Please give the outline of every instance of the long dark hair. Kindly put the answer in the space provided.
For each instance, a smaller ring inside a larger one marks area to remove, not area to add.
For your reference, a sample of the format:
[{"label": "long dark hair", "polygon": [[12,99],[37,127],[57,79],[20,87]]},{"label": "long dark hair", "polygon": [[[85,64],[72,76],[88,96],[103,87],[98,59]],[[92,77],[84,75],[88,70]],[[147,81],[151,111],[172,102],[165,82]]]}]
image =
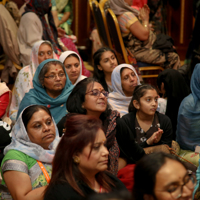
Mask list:
[{"label": "long dark hair", "polygon": [[[67,118],[66,123],[66,130],[57,148],[53,163],[52,175],[50,183],[47,189],[47,192],[51,186],[57,183],[67,183],[76,191],[81,195],[84,196],[83,192],[77,183],[78,181],[82,181],[87,184],[89,183],[88,179],[81,172],[78,167],[78,164],[74,162],[73,157],[77,153],[81,153],[86,146],[90,143],[93,145],[96,138],[97,131],[102,128],[102,124],[101,120],[93,116],[90,116],[73,114]],[[114,187],[114,184],[105,172],[100,172],[96,174],[96,179],[100,185],[107,190],[110,191],[112,184]],[[92,145],[91,148],[92,150]]]},{"label": "long dark hair", "polygon": [[173,139],[175,139],[176,133],[177,119],[179,107],[183,99],[190,94],[190,90],[184,78],[177,70],[171,69],[167,69],[162,72],[159,75],[157,79],[157,84],[159,89],[161,89],[161,85],[163,81],[164,85],[165,93],[164,97],[167,97],[167,102],[166,113],[165,113],[170,119],[172,123],[173,131]]},{"label": "long dark hair", "polygon": [[101,58],[103,53],[109,51],[113,53],[115,56],[117,60],[117,57],[115,51],[107,47],[103,47],[99,49],[94,53],[93,57],[94,63],[94,72],[93,77],[97,79],[101,84],[103,86],[104,90],[108,91],[108,86],[105,80],[105,75],[103,71],[98,69],[98,65],[100,65]]},{"label": "long dark hair", "polygon": [[144,156],[136,165],[134,172],[134,181],[133,194],[134,200],[144,200],[144,196],[145,194],[149,194],[155,197],[154,190],[154,189],[156,182],[156,175],[157,173],[164,164],[166,163],[167,159],[173,160],[178,162],[180,163],[187,169],[183,162],[181,162],[178,158],[178,157],[173,156],[173,155],[161,152],[157,152],[159,153],[154,153]]},{"label": "long dark hair", "polygon": [[[82,109],[82,105],[85,100],[85,95],[87,88],[87,87],[90,83],[94,84],[95,82],[99,83],[99,81],[97,79],[93,78],[86,78],[79,82],[74,88],[69,96],[67,101],[66,103],[66,107],[68,111],[68,112],[73,113],[82,114],[86,114],[87,110],[83,108]],[[105,119],[111,114],[111,108],[110,110],[109,105],[107,105],[107,107],[105,111],[100,115],[100,118],[104,124]]]},{"label": "long dark hair", "polygon": [[133,102],[135,100],[137,100],[138,103],[140,103],[140,98],[144,96],[146,94],[147,90],[156,90],[157,92],[156,88],[148,84],[142,84],[144,85],[140,85],[136,86],[134,92],[133,91],[133,96],[130,102],[128,110],[130,114],[130,112],[135,112],[138,110],[134,107]]}]

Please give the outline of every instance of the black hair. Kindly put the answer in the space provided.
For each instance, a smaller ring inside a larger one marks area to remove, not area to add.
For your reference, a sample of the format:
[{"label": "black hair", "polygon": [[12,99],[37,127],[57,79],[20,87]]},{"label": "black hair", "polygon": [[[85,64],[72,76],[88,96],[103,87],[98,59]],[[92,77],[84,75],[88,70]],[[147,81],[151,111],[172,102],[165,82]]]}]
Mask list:
[{"label": "black hair", "polygon": [[22,120],[24,124],[26,131],[27,129],[27,125],[32,117],[32,115],[36,112],[40,110],[43,110],[47,112],[51,117],[52,119],[52,116],[48,108],[42,105],[32,105],[28,107],[23,111],[22,116]]},{"label": "black hair", "polygon": [[[123,70],[126,68],[128,67],[126,67],[125,66],[121,68],[120,71],[120,75],[122,75]],[[130,68],[128,68],[128,69],[129,69]]]},{"label": "black hair", "polygon": [[[117,57],[115,51],[107,47],[103,47],[99,49],[94,53],[93,57],[94,63],[94,72],[93,77],[97,79],[101,84],[103,86],[104,90],[108,91],[108,86],[105,80],[105,75],[103,71],[98,69],[98,65],[100,65],[101,58],[103,53],[109,51],[113,53],[115,56],[117,60]],[[118,60],[117,61],[119,64]]]},{"label": "black hair", "polygon": [[62,62],[61,62],[57,60],[58,61],[50,61],[45,64],[41,70],[38,77],[40,84],[43,85],[44,79],[45,74],[48,72],[50,65],[57,65],[57,64],[61,66],[63,69],[66,76],[65,68]]},{"label": "black hair", "polygon": [[[99,83],[99,81],[97,79],[93,78],[85,78],[76,85],[73,89],[67,100],[66,105],[67,110],[71,113],[86,114],[87,110],[82,107],[82,105],[85,100],[85,92],[86,94],[87,87],[90,83],[94,84],[95,82]],[[100,115],[100,119],[103,121],[110,115],[111,111],[109,107],[109,105],[108,104],[105,112],[104,112]]]},{"label": "black hair", "polygon": [[65,58],[65,59],[63,63],[64,63],[66,59],[70,57],[74,57],[78,59],[79,62],[81,62],[81,61],[77,54],[73,53],[69,55]]},{"label": "black hair", "polygon": [[173,155],[161,152],[156,152],[158,153],[153,153],[145,156],[137,163],[134,172],[134,181],[133,194],[134,200],[144,200],[144,195],[147,194],[151,195],[155,197],[154,190],[156,182],[156,175],[162,166],[166,163],[167,159],[173,160],[178,162],[184,166],[187,170],[187,168],[183,162],[178,159],[179,158]]},{"label": "black hair", "polygon": [[136,86],[134,92],[133,91],[133,96],[130,102],[128,110],[130,114],[130,112],[136,112],[137,109],[134,107],[133,102],[135,100],[139,102],[140,102],[140,98],[144,96],[146,94],[147,90],[156,90],[157,94],[158,93],[156,88],[148,84],[142,84],[144,85],[140,85]]}]

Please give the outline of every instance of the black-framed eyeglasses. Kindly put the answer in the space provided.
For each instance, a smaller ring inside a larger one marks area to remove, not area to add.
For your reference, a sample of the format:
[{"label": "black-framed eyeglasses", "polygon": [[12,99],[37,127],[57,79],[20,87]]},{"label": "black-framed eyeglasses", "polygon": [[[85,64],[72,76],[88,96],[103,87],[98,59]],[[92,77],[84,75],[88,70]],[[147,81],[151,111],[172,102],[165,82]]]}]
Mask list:
[{"label": "black-framed eyeglasses", "polygon": [[86,95],[90,93],[93,97],[94,96],[99,97],[101,93],[107,98],[109,93],[107,91],[103,90],[101,90],[101,91],[97,89],[94,89],[90,91],[84,94]]},{"label": "black-framed eyeglasses", "polygon": [[51,79],[56,79],[58,75],[59,78],[61,78],[65,77],[65,73],[58,73],[60,74],[56,74],[52,75],[54,74],[48,76],[44,76],[44,78]]},{"label": "black-framed eyeglasses", "polygon": [[193,190],[196,184],[196,177],[194,173],[191,171],[189,169],[183,180],[183,184],[178,185],[173,187],[173,189],[170,189],[166,191],[155,190],[158,191],[162,192],[166,192],[170,193],[170,194],[173,199],[177,199],[181,197],[182,196],[183,188],[185,185],[188,189]]}]

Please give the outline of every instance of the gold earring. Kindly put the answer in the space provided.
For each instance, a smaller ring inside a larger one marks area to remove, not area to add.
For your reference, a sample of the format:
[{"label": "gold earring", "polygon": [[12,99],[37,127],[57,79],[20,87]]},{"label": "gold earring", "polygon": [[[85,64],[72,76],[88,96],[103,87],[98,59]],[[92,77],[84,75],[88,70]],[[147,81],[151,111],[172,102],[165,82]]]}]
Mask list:
[{"label": "gold earring", "polygon": [[76,164],[79,164],[80,162],[80,158],[76,156],[74,156],[73,159]]}]

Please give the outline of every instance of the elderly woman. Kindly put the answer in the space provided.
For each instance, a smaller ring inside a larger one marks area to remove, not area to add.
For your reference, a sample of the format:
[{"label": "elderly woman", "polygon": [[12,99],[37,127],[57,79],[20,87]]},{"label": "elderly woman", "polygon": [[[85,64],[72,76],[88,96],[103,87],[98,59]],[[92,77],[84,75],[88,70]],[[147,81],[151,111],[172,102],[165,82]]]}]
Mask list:
[{"label": "elderly woman", "polygon": [[54,119],[56,123],[59,122],[62,117],[66,115],[67,111],[66,110],[66,103],[67,99],[73,88],[73,86],[68,77],[65,71],[65,67],[64,66],[61,62],[54,59],[49,59],[44,61],[38,66],[33,79],[33,87],[35,88],[31,89],[28,93],[27,92],[21,102],[20,107],[19,105],[18,116],[19,116],[22,110],[26,107],[33,104],[43,105],[49,108]]},{"label": "elderly woman", "polygon": [[41,40],[37,42],[33,45],[33,46],[31,54],[31,64],[22,68],[19,72],[14,85],[12,95],[12,99],[10,107],[10,117],[13,122],[17,119],[16,118],[19,106],[25,94],[25,93],[29,92],[30,89],[33,88],[33,82],[32,84],[33,77],[38,66],[41,62],[47,59],[53,58],[56,59],[57,57],[53,50],[51,43],[49,41]]},{"label": "elderly woman", "polygon": [[[116,175],[118,171],[118,166],[119,148],[115,137],[116,133],[116,120],[119,116],[119,113],[116,111],[112,111],[107,104],[107,100],[108,92],[103,89],[102,85],[98,81],[93,78],[88,78],[79,82],[74,88],[67,101],[66,105],[68,112],[73,113],[89,115],[92,115],[98,118],[102,121],[103,127],[104,132],[107,139],[107,146],[109,153],[109,160],[108,167],[109,171]],[[65,127],[66,115],[58,124],[59,134],[61,135],[63,134],[63,130],[66,126]]]},{"label": "elderly woman", "polygon": [[82,75],[82,65],[80,57],[76,52],[72,51],[66,51],[62,53],[59,59],[59,61],[60,61],[64,64],[66,72],[67,72],[69,78],[73,85],[75,85],[80,81],[87,77]]},{"label": "elderly woman", "polygon": [[108,100],[108,101],[111,106],[113,110],[118,110],[116,111],[120,112],[120,117],[128,113],[128,107],[130,103],[132,96],[134,90],[137,85],[140,85],[140,81],[136,71],[132,65],[126,64],[120,64],[122,65],[118,65],[113,71],[111,77],[113,92],[109,93]]},{"label": "elderly woman", "polygon": [[[12,131],[12,141],[10,145],[6,147],[4,151],[5,155],[1,165],[2,177],[2,184],[6,186],[11,194],[13,199],[23,199],[42,200],[46,186],[50,181],[52,165],[51,165],[54,155],[59,139],[59,137],[55,122],[54,121],[49,110],[44,106],[36,105],[32,105],[32,106],[25,108],[21,113]],[[1,199],[6,199],[9,197],[9,193],[5,192],[1,192]]]},{"label": "elderly woman", "polygon": [[91,194],[98,193],[105,193],[113,191],[126,190],[126,189],[122,182],[113,175],[106,171],[108,167],[109,159],[108,157],[109,153],[107,149],[107,140],[104,132],[102,126],[102,121],[94,116],[77,115],[73,115],[67,118],[66,125],[66,130],[58,146],[53,162],[52,178],[50,183],[47,189],[44,200],[49,200],[82,199],[87,196]]},{"label": "elderly woman", "polygon": [[113,11],[117,17],[122,34],[125,46],[130,50],[135,57],[137,61],[148,63],[161,65],[165,68],[171,68],[178,69],[180,66],[180,60],[178,54],[176,53],[170,38],[169,36],[161,35],[157,37],[150,29],[149,24],[149,14],[150,10],[148,6],[146,5],[139,11],[131,7],[132,3],[132,0],[110,0],[110,7]]}]

